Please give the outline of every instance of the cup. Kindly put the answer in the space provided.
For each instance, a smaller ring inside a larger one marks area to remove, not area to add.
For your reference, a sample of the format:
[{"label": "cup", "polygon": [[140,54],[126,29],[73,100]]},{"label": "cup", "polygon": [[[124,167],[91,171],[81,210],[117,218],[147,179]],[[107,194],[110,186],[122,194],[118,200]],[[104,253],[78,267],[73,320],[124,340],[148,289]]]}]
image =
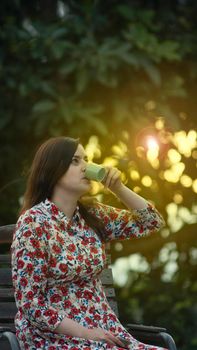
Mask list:
[{"label": "cup", "polygon": [[88,163],[86,167],[85,173],[85,177],[91,180],[97,181],[99,182],[103,180],[106,174],[106,170],[103,166],[93,163]]}]

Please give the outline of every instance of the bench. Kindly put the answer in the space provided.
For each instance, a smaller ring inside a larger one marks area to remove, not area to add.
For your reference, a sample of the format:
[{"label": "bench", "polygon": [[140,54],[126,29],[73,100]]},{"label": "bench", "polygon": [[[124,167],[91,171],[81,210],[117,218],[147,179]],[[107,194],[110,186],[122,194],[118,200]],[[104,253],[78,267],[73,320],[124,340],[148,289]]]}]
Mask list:
[{"label": "bench", "polygon": [[[11,269],[10,247],[12,240],[13,233],[15,225],[0,226],[0,350],[21,350],[15,335],[14,319],[16,312],[16,307],[14,297],[14,293],[12,284]],[[176,350],[176,346],[172,337],[167,333],[165,328],[150,326],[146,326],[134,324],[126,324],[125,327],[135,338],[145,343],[168,348],[170,350]],[[102,272],[101,279],[110,305],[118,317],[118,308],[113,285],[113,277],[111,268],[108,267]],[[108,259],[108,264],[110,264],[110,255],[107,255]],[[109,244],[107,244],[107,251],[109,248]]]}]

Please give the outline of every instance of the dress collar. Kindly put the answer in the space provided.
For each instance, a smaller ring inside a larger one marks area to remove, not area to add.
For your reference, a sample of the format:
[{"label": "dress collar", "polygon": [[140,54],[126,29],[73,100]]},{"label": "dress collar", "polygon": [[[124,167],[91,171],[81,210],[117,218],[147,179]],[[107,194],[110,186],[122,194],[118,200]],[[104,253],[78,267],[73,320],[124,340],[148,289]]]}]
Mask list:
[{"label": "dress collar", "polygon": [[74,212],[72,219],[69,219],[64,212],[59,209],[56,204],[49,199],[48,198],[43,201],[43,204],[45,208],[50,214],[52,216],[56,218],[56,219],[69,221],[78,222],[80,219],[79,207],[78,204]]}]

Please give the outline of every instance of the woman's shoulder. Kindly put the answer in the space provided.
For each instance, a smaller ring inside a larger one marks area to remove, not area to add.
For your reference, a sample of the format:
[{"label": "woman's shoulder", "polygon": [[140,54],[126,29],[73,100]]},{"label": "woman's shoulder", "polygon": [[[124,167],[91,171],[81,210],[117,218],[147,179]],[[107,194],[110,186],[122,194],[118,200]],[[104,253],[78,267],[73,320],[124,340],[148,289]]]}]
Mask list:
[{"label": "woman's shoulder", "polygon": [[42,201],[41,203],[37,204],[30,208],[25,210],[22,212],[21,213],[17,221],[17,226],[21,225],[23,223],[29,223],[29,224],[34,222],[36,223],[43,222],[43,219],[46,219],[47,216],[45,211],[43,209]]}]

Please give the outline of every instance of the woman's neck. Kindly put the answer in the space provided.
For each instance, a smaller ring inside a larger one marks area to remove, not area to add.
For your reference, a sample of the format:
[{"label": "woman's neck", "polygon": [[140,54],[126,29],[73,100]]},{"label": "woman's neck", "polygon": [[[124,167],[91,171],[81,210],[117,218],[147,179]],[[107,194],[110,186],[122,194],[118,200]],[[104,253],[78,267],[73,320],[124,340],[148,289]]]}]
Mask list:
[{"label": "woman's neck", "polygon": [[66,194],[62,191],[55,190],[51,198],[52,202],[70,219],[72,219],[74,212],[77,206],[77,204],[78,198],[75,198],[72,193],[72,195]]}]

